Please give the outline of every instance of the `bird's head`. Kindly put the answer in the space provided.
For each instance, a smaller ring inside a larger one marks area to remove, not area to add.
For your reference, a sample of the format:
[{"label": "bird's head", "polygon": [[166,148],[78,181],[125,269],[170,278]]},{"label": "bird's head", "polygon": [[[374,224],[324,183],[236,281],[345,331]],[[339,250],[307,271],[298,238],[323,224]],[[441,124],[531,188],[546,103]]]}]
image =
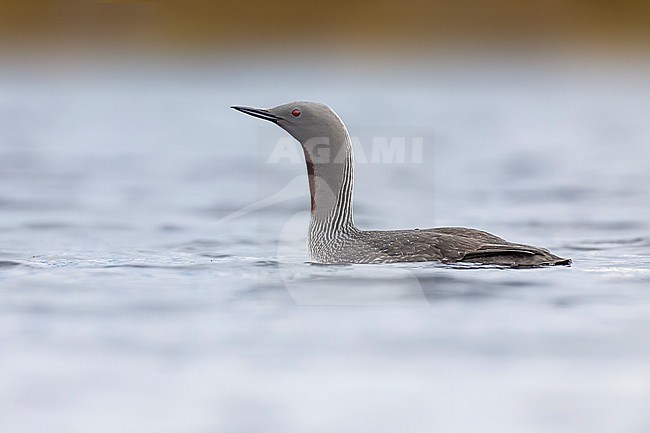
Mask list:
[{"label": "bird's head", "polygon": [[252,116],[273,122],[285,130],[304,146],[308,146],[312,142],[318,142],[322,143],[324,139],[329,140],[341,138],[338,136],[347,133],[341,120],[335,112],[325,104],[306,101],[296,101],[266,109],[237,106],[231,108]]}]

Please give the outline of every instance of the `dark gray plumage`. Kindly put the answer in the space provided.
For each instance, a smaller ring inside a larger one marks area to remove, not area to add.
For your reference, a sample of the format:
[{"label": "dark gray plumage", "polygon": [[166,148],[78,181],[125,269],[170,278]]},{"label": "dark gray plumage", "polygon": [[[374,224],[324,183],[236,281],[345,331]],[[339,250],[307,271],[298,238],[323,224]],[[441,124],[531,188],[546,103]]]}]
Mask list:
[{"label": "dark gray plumage", "polygon": [[352,147],[347,129],[339,117],[327,105],[311,102],[292,102],[268,110],[245,107],[231,107],[239,111],[277,124],[288,132],[301,143],[306,159],[311,199],[311,217],[308,238],[308,245],[311,258],[319,263],[387,263],[437,261],[445,263],[467,262],[481,264],[515,267],[531,267],[553,265],[569,265],[571,260],[556,256],[545,249],[522,244],[512,243],[489,233],[475,229],[452,227],[425,229],[386,231],[361,231],[354,225],[352,211],[353,172],[354,168]]},{"label": "dark gray plumage", "polygon": [[344,246],[336,257],[341,263],[380,263],[438,261],[445,263],[467,262],[480,264],[516,267],[531,267],[549,265],[568,265],[572,261],[554,255],[545,249],[522,244],[512,243],[484,231],[458,227],[445,227],[432,229],[385,231],[359,231],[348,237],[343,237],[342,242]]}]

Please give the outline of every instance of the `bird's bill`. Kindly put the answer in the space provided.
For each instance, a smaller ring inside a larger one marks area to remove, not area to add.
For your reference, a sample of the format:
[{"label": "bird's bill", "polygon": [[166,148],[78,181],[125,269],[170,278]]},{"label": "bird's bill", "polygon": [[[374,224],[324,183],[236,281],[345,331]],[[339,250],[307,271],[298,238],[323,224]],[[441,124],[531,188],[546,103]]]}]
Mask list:
[{"label": "bird's bill", "polygon": [[282,118],[268,111],[268,110],[249,107],[237,106],[230,107],[243,113],[262,119],[270,121],[276,123]]}]

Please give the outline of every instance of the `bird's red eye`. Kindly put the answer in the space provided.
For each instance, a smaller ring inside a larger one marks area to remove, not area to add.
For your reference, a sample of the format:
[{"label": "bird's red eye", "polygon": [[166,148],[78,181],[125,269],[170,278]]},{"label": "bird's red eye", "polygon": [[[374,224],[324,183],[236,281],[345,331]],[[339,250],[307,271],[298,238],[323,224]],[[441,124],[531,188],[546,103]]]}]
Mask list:
[{"label": "bird's red eye", "polygon": [[294,117],[299,117],[301,113],[302,112],[298,109],[293,109],[291,113]]}]

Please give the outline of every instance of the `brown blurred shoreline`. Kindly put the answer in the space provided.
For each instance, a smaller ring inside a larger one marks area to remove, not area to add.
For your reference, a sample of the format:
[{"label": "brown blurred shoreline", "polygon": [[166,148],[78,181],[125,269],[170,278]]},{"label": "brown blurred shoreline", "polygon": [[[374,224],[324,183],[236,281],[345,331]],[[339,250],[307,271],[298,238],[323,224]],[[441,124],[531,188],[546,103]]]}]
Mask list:
[{"label": "brown blurred shoreline", "polygon": [[0,4],[0,47],[21,51],[79,51],[144,50],[169,53],[206,52],[212,53],[262,50],[267,48],[340,50],[369,55],[391,52],[417,52],[457,46],[486,46],[525,50],[549,47],[578,47],[589,50],[616,52],[622,50],[647,51],[650,38],[650,2],[637,0],[613,1],[593,1],[579,0],[535,2],[526,0],[405,2],[369,0],[316,2],[287,0],[278,2],[262,1],[97,1],[79,0],[45,1],[22,1],[2,0]]}]

